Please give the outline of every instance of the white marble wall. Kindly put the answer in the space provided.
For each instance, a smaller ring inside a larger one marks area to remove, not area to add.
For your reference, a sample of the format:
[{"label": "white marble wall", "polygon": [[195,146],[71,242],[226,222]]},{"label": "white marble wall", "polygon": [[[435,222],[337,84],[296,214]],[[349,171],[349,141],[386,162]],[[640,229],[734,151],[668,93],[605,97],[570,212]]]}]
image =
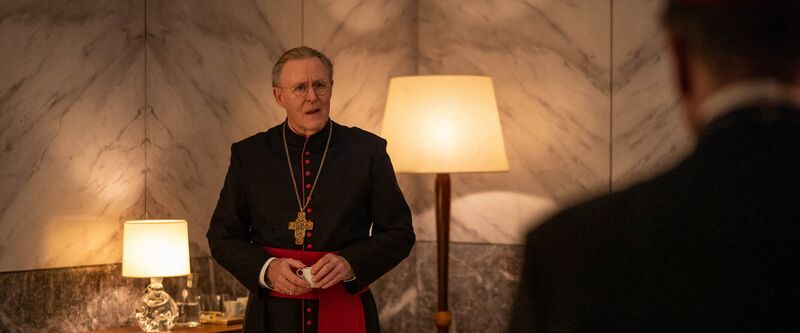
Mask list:
[{"label": "white marble wall", "polygon": [[389,79],[395,76],[414,75],[416,71],[417,36],[416,31],[416,0],[304,0],[304,29],[303,43],[321,51],[331,58],[335,66],[334,84],[331,109],[331,118],[339,123],[350,126],[356,126],[379,135],[388,89]]},{"label": "white marble wall", "polygon": [[[229,144],[280,122],[284,112],[273,102],[270,91],[270,67],[284,49],[304,43],[330,54],[336,65],[332,118],[340,122],[379,133],[389,77],[412,74],[480,74],[493,76],[511,170],[502,174],[453,174],[452,241],[519,245],[525,232],[559,208],[638,180],[672,163],[689,149],[690,141],[677,111],[660,34],[654,19],[661,0],[555,1],[500,0],[464,3],[453,0],[374,0],[148,1],[59,3],[29,0],[1,5],[0,37],[3,78],[0,82],[0,159],[2,163],[0,203],[0,271],[119,262],[121,221],[141,216],[188,218],[193,256],[208,254],[204,234],[228,164]],[[413,209],[419,241],[434,241],[433,175],[399,175],[400,183]],[[148,38],[144,48],[145,16]]]},{"label": "white marble wall", "polygon": [[144,42],[143,2],[139,1],[2,1],[0,8],[0,271],[7,271],[120,262],[122,221],[143,216],[144,158],[143,66]]},{"label": "white marble wall", "polygon": [[612,124],[613,142],[612,168],[613,190],[620,190],[639,180],[649,177],[673,165],[687,154],[693,146],[693,140],[684,121],[673,78],[670,55],[666,48],[666,38],[657,24],[664,0],[613,0],[613,94],[612,105],[613,119]]},{"label": "white marble wall", "polygon": [[301,2],[292,0],[246,1],[173,1],[147,0],[147,99],[149,107],[147,117],[147,211],[150,217],[186,218],[189,222],[190,249],[193,256],[209,255],[205,234],[219,194],[229,162],[231,144],[275,125],[283,120],[286,114],[273,102],[271,80],[272,66],[285,49],[299,45],[301,38]]},{"label": "white marble wall", "polygon": [[[510,167],[510,172],[493,174],[452,174],[452,226],[451,237],[452,241],[502,244],[523,243],[525,232],[557,209],[588,196],[608,191],[609,184],[610,1],[544,1],[498,0],[482,2],[466,2],[454,0],[420,0],[419,5],[419,74],[477,74],[491,76],[494,82]],[[432,177],[416,177],[412,180],[404,179],[405,190],[412,202],[419,239],[435,239]]]}]

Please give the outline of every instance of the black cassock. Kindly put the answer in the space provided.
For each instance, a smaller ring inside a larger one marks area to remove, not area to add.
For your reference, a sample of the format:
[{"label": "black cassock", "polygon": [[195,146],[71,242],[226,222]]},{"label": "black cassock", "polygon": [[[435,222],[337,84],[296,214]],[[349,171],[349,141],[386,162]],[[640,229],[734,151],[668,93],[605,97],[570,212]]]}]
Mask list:
[{"label": "black cassock", "polygon": [[[343,284],[349,293],[357,293],[393,268],[408,255],[415,241],[410,210],[399,188],[386,148],[386,140],[356,127],[346,127],[331,121],[321,130],[308,138],[298,135],[286,127],[286,140],[300,197],[307,196],[319,170],[331,126],[333,126],[331,141],[312,199],[307,208],[307,218],[313,225],[302,245],[296,245],[293,231],[287,227],[297,216],[299,209],[288,166],[282,134],[283,123],[232,145],[230,165],[207,235],[212,254],[218,263],[234,275],[250,292],[245,321],[245,332],[317,332],[318,301],[280,298],[269,295],[269,290],[260,287],[258,277],[262,267],[269,257],[263,250],[263,246],[294,250],[335,251],[349,262],[356,276],[355,280]],[[371,292],[364,292],[361,297],[368,332],[379,332],[379,326],[376,305]]]}]

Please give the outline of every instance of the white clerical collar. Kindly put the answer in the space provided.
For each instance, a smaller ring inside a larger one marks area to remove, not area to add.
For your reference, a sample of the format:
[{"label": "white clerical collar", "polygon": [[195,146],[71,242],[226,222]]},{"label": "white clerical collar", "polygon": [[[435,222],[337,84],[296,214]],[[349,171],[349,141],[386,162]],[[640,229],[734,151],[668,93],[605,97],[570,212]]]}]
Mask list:
[{"label": "white clerical collar", "polygon": [[724,86],[711,95],[702,102],[698,108],[703,127],[719,117],[738,108],[756,104],[789,103],[800,106],[800,86],[789,86],[773,80],[763,79],[765,80],[755,80],[735,82]]}]

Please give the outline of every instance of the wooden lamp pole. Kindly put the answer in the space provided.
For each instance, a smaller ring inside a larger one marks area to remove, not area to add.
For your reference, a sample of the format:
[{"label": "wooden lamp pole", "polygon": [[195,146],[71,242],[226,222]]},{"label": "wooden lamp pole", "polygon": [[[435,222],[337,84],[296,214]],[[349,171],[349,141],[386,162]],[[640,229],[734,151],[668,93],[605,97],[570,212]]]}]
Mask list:
[{"label": "wooden lamp pole", "polygon": [[437,328],[437,332],[442,333],[448,332],[452,317],[448,309],[448,280],[449,242],[450,212],[451,195],[450,178],[449,173],[440,173],[436,175],[435,188],[436,216],[437,261],[438,303],[434,321]]}]

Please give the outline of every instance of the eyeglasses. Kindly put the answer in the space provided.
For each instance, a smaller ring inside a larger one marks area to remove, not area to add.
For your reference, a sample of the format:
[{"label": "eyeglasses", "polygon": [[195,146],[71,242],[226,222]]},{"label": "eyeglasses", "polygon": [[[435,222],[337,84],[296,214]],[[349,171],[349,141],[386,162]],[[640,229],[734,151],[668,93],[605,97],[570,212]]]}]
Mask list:
[{"label": "eyeglasses", "polygon": [[[311,87],[317,95],[323,95],[327,93],[331,87],[331,83],[327,80],[317,80],[315,81],[310,81]],[[293,87],[277,87],[283,89],[289,89],[294,95],[299,97],[307,95],[309,90],[309,82],[305,82],[297,85]]]}]

